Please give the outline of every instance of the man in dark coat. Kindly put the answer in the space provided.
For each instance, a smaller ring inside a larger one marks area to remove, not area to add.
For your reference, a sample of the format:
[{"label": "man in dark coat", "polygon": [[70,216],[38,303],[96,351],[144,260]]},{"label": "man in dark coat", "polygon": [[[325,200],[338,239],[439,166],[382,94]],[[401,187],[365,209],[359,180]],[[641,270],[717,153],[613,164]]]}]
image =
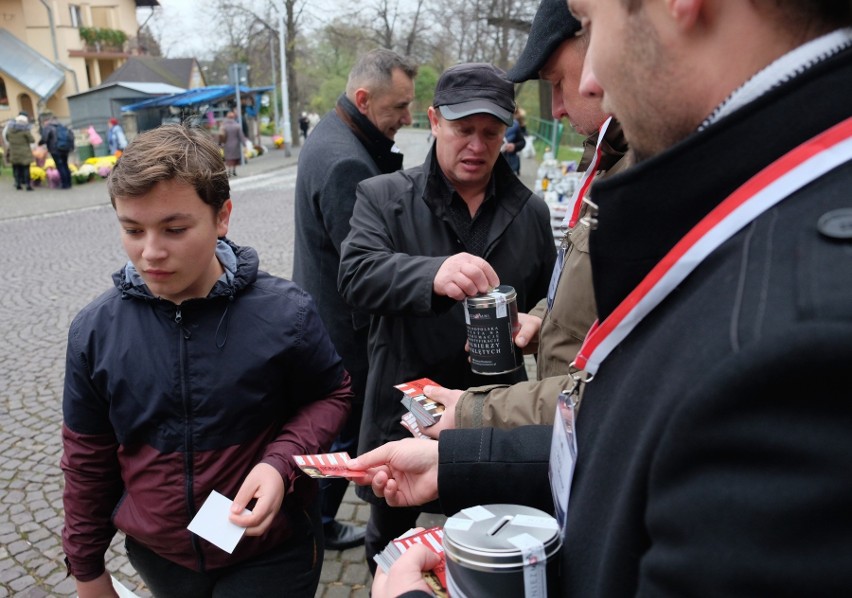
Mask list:
[{"label": "man in dark coat", "polygon": [[[349,222],[355,201],[355,187],[361,180],[384,173],[394,172],[402,167],[402,156],[393,141],[397,130],[412,122],[409,106],[414,98],[414,78],[418,70],[411,61],[389,50],[377,49],[363,55],[351,70],[345,92],[338,100],[336,108],[325,116],[311,133],[300,153],[296,185],[295,216],[296,228],[293,279],[313,296],[335,346],[351,376],[355,395],[349,420],[332,450],[356,454],[367,375],[367,316],[352,309],[342,300],[336,287],[341,243],[349,231]],[[334,519],[349,482],[344,479],[326,479],[321,481],[322,511],[327,548],[342,550],[364,543],[364,528],[340,523]]]},{"label": "man in dark coat", "polygon": [[70,147],[60,147],[59,138],[59,132],[62,125],[53,113],[46,111],[42,113],[43,125],[40,132],[41,138],[38,145],[46,145],[47,149],[54,161],[55,166],[60,175],[61,189],[70,189],[72,185],[71,171],[68,162],[70,152],[74,150],[74,140],[73,133],[70,129],[66,132],[70,137]]},{"label": "man in dark coat", "polygon": [[[640,2],[630,7],[620,0],[570,0],[570,7],[591,37],[581,91],[604,96],[604,105],[618,116],[638,162],[624,173],[595,184],[591,258],[600,325],[586,339],[576,364],[590,374],[576,422],[576,463],[557,466],[548,428],[524,427],[513,430],[451,430],[442,434],[433,455],[424,455],[425,440],[408,452],[396,443],[350,464],[354,468],[390,462],[394,479],[379,471],[372,482],[391,504],[407,505],[439,497],[447,512],[480,503],[540,501],[549,494],[547,471],[564,482],[555,498],[567,512],[559,576],[560,596],[841,596],[852,588],[852,476],[848,475],[852,447],[849,366],[852,361],[852,223],[849,189],[852,171],[852,4],[809,0],[778,2]],[[373,598],[399,595],[407,588],[396,585],[391,594],[373,588]],[[421,460],[399,467],[407,453]],[[407,573],[403,561],[392,577]],[[425,562],[419,551],[406,558]]]},{"label": "man in dark coat", "polygon": [[[448,68],[439,79],[432,106],[427,110],[435,143],[423,164],[397,173],[375,177],[359,184],[349,235],[342,244],[339,287],[348,304],[371,313],[369,349],[370,366],[359,449],[359,453],[409,434],[399,421],[405,412],[395,385],[425,377],[451,388],[526,380],[525,368],[496,375],[473,374],[465,346],[467,338],[463,300],[502,284],[516,289],[518,310],[526,312],[545,294],[556,257],[548,206],[516,177],[499,151],[515,110],[514,87],[501,70],[489,64],[469,63]],[[376,570],[372,557],[383,549],[389,541],[413,526],[421,509],[393,509],[361,487],[358,495],[372,503],[365,548],[370,568]]]}]

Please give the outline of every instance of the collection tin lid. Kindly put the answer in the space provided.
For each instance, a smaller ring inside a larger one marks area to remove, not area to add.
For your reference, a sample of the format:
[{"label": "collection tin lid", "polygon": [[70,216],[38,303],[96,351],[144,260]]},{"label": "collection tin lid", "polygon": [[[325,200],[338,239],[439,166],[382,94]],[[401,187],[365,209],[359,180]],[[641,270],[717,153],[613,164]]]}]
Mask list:
[{"label": "collection tin lid", "polygon": [[482,293],[472,297],[465,298],[465,304],[469,306],[482,307],[492,307],[501,303],[515,300],[517,295],[516,290],[511,285],[501,285],[486,293]]},{"label": "collection tin lid", "polygon": [[463,510],[447,519],[443,528],[443,546],[448,558],[467,567],[481,570],[518,569],[523,567],[522,551],[510,540],[522,534],[531,536],[543,545],[548,561],[561,547],[561,537],[556,519],[541,510],[521,505],[507,504],[494,504],[473,507]]}]

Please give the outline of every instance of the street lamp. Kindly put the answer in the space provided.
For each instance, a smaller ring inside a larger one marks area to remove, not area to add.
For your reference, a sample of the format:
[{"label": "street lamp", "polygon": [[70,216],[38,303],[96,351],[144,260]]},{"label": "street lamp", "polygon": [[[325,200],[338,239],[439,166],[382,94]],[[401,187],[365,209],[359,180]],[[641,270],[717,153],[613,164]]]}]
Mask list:
[{"label": "street lamp", "polygon": [[285,25],[285,0],[278,0],[277,5],[279,20],[279,31],[281,74],[281,85],[283,116],[283,136],[285,144],[285,155],[289,157],[292,141],[291,124],[289,106],[289,99],[286,64]]}]

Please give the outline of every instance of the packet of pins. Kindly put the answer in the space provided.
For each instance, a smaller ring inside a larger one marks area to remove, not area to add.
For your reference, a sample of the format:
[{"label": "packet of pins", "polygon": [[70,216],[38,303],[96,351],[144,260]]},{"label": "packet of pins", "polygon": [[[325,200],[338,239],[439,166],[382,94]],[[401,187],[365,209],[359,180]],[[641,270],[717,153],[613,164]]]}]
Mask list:
[{"label": "packet of pins", "polygon": [[295,455],[294,459],[300,469],[311,477],[316,478],[357,478],[363,476],[367,472],[361,471],[349,470],[346,465],[352,458],[345,452],[334,453],[307,455]]},{"label": "packet of pins", "polygon": [[401,418],[400,423],[404,427],[416,438],[421,438],[428,439],[430,437],[423,433],[420,428],[414,415],[410,412],[405,412]]},{"label": "packet of pins", "polygon": [[432,570],[423,573],[423,577],[437,598],[448,598],[445,557],[442,543],[443,539],[443,532],[441,527],[433,527],[420,531],[411,529],[401,536],[391,541],[382,552],[373,557],[376,562],[386,573],[396,560],[414,544],[421,544],[441,557],[441,562]]},{"label": "packet of pins", "polygon": [[402,391],[404,395],[401,402],[406,408],[415,418],[420,427],[428,427],[433,425],[439,421],[444,411],[444,405],[426,397],[424,393],[423,388],[428,385],[440,386],[429,378],[423,378],[412,381],[403,383],[395,386],[398,390]]}]

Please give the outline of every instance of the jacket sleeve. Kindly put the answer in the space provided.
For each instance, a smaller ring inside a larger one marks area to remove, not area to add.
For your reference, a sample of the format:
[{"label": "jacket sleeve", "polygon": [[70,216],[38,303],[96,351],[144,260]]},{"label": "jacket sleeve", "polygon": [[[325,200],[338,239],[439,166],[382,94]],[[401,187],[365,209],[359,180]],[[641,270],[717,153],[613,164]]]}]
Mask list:
[{"label": "jacket sleeve", "polygon": [[[437,256],[411,255],[397,250],[391,233],[395,225],[387,220],[396,217],[393,211],[383,212],[381,208],[387,199],[377,185],[370,186],[369,193],[362,182],[357,188],[355,205],[351,222],[351,230],[341,246],[341,260],[338,278],[338,289],[345,301],[354,308],[389,316],[406,315],[424,316],[435,314],[433,299],[447,299],[434,296],[433,284],[436,273],[448,256]],[[455,302],[434,301],[442,310],[451,307]]]},{"label": "jacket sleeve", "polygon": [[[123,487],[118,458],[118,443],[109,425],[107,404],[100,399],[90,383],[82,351],[76,347],[73,325],[67,348],[63,409],[65,422],[62,429],[63,451],[60,464],[65,480],[63,499],[65,517],[62,537],[69,573],[82,582],[97,578],[105,570],[104,556],[116,531],[111,522],[111,516],[123,493]],[[87,422],[86,430],[73,422]]]},{"label": "jacket sleeve", "polygon": [[[548,475],[548,469],[552,426],[521,426],[508,431],[486,428],[475,430],[448,430],[441,433],[439,440],[439,455],[438,488],[441,507],[445,514],[452,515],[464,508],[485,504],[506,503],[521,504],[537,508],[552,514],[554,510]],[[516,482],[523,479],[522,485]]]},{"label": "jacket sleeve", "polygon": [[551,425],[554,420],[557,398],[562,390],[573,383],[570,375],[549,377],[539,381],[530,381],[520,382],[513,385],[492,385],[470,388],[462,394],[456,406],[455,416],[457,428],[471,428],[492,427],[504,429],[525,425],[540,424]]},{"label": "jacket sleeve", "polygon": [[297,454],[313,454],[327,451],[343,426],[350,411],[352,396],[350,375],[343,369],[341,360],[335,350],[311,298],[305,292],[299,318],[302,322],[298,354],[293,357],[291,367],[292,376],[299,378],[293,387],[296,394],[304,395],[302,405],[283,425],[278,436],[268,444],[261,461],[270,464],[279,471],[287,489],[291,488],[300,471],[291,457]]},{"label": "jacket sleeve", "polygon": [[529,315],[535,316],[543,320],[547,310],[547,297],[544,297],[536,304],[534,308],[529,311]]}]

